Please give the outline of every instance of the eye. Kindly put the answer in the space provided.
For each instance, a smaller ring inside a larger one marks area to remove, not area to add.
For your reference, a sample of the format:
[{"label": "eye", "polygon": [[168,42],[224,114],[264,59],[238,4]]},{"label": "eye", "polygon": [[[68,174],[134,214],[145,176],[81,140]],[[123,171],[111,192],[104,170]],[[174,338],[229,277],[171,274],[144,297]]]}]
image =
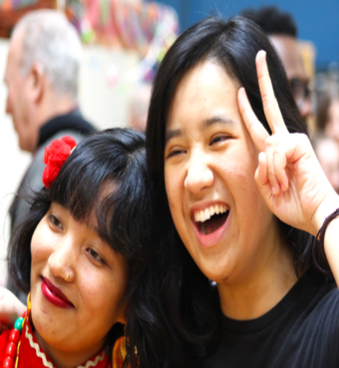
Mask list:
[{"label": "eye", "polygon": [[92,259],[93,259],[97,262],[102,263],[100,264],[104,264],[106,263],[105,261],[97,252],[90,248],[87,248],[86,250],[88,254],[89,254]]},{"label": "eye", "polygon": [[210,142],[210,146],[214,144],[215,144],[231,139],[231,137],[227,135],[219,135],[212,137],[212,138]]},{"label": "eye", "polygon": [[178,155],[186,153],[186,149],[185,151],[183,148],[176,146],[178,147],[169,148],[171,149],[167,151],[168,153],[167,152],[167,157],[165,158],[175,157],[173,156],[178,156]]},{"label": "eye", "polygon": [[62,224],[56,216],[52,214],[51,213],[48,217],[48,219],[51,225],[54,227],[61,229],[63,228]]},{"label": "eye", "polygon": [[175,156],[179,155],[180,154],[185,152],[182,150],[174,150],[170,152],[167,157],[169,158]]}]

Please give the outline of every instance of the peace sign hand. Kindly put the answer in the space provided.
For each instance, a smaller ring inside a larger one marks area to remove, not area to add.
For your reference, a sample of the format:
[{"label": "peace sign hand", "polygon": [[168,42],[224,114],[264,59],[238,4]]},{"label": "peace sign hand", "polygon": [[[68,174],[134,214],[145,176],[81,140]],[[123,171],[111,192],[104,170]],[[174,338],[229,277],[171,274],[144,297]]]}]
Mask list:
[{"label": "peace sign hand", "polygon": [[248,131],[259,152],[258,167],[255,174],[255,178],[260,191],[270,210],[285,223],[315,235],[326,217],[339,206],[339,198],[328,181],[320,166],[307,136],[299,133],[290,134],[287,129],[274,94],[266,62],[266,55],[265,51],[259,51],[256,58],[257,75],[266,118],[272,131],[271,137],[256,117],[250,105],[244,87],[238,91],[238,103],[241,114]]}]

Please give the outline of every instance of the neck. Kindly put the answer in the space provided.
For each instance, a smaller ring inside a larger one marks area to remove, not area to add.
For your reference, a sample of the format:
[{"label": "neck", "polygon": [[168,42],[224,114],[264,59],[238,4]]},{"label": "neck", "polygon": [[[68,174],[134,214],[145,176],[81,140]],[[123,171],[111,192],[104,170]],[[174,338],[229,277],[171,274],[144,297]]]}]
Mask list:
[{"label": "neck", "polygon": [[36,148],[38,141],[38,132],[42,125],[43,125],[52,118],[59,115],[67,114],[78,106],[76,100],[68,96],[62,96],[54,92],[47,88],[43,96],[35,106],[31,112],[31,116],[36,125],[35,149],[31,151],[34,152]]},{"label": "neck", "polygon": [[42,102],[37,115],[37,120],[39,123],[39,128],[49,120],[54,117],[60,115],[66,114],[73,110],[73,109],[77,108],[77,103],[73,99],[58,97],[60,98],[49,98]]},{"label": "neck", "polygon": [[218,283],[218,290],[223,314],[230,318],[238,320],[248,320],[258,318],[266,313],[279,303],[297,281],[293,265],[293,258],[288,248],[285,244],[276,245],[275,245],[265,258],[261,253],[259,262],[253,262],[254,265],[252,269],[247,269],[245,274],[240,281],[231,283]]},{"label": "neck", "polygon": [[97,354],[103,347],[106,341],[100,341],[96,346],[86,347],[82,347],[81,350],[75,351],[67,351],[59,350],[58,348],[51,345],[44,340],[35,329],[34,334],[41,347],[42,347],[48,357],[53,363],[57,368],[71,368],[76,367],[83,364]]}]

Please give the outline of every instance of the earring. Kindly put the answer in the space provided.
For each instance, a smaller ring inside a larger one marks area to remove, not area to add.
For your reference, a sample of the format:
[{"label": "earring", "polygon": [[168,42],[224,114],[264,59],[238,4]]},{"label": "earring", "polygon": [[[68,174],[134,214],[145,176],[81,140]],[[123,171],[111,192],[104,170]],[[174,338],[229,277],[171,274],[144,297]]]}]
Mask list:
[{"label": "earring", "polygon": [[30,317],[31,311],[31,298],[30,293],[29,291],[27,298],[27,316]]},{"label": "earring", "polygon": [[121,337],[117,339],[115,343],[113,348],[112,361],[112,368],[120,368],[123,366],[127,354],[126,349],[126,340],[125,336],[121,336]]},{"label": "earring", "polygon": [[[126,343],[128,340],[126,336],[126,325],[128,324],[125,324],[124,329],[124,335],[117,339],[115,343],[113,348],[112,361],[112,368],[121,368],[123,365],[127,356]],[[136,357],[137,363],[139,366],[139,360],[137,354],[137,348],[138,347],[134,346],[135,357]]]},{"label": "earring", "polygon": [[70,272],[68,272],[68,273],[64,279],[64,281],[68,281],[67,280],[70,275]]}]

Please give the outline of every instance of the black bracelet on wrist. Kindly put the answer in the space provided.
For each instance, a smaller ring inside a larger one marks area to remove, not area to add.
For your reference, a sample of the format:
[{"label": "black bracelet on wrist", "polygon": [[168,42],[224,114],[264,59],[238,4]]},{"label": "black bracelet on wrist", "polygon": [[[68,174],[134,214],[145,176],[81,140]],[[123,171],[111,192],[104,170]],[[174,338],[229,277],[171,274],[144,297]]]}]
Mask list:
[{"label": "black bracelet on wrist", "polygon": [[324,248],[324,243],[325,233],[328,226],[331,221],[338,216],[339,216],[339,209],[338,207],[335,211],[325,218],[323,225],[320,228],[314,240],[313,247],[313,259],[316,266],[319,270],[323,272],[328,273],[329,272],[325,270],[318,264],[316,255],[318,246],[317,245],[317,241],[319,241],[321,256],[323,257],[327,264],[328,264]]}]

